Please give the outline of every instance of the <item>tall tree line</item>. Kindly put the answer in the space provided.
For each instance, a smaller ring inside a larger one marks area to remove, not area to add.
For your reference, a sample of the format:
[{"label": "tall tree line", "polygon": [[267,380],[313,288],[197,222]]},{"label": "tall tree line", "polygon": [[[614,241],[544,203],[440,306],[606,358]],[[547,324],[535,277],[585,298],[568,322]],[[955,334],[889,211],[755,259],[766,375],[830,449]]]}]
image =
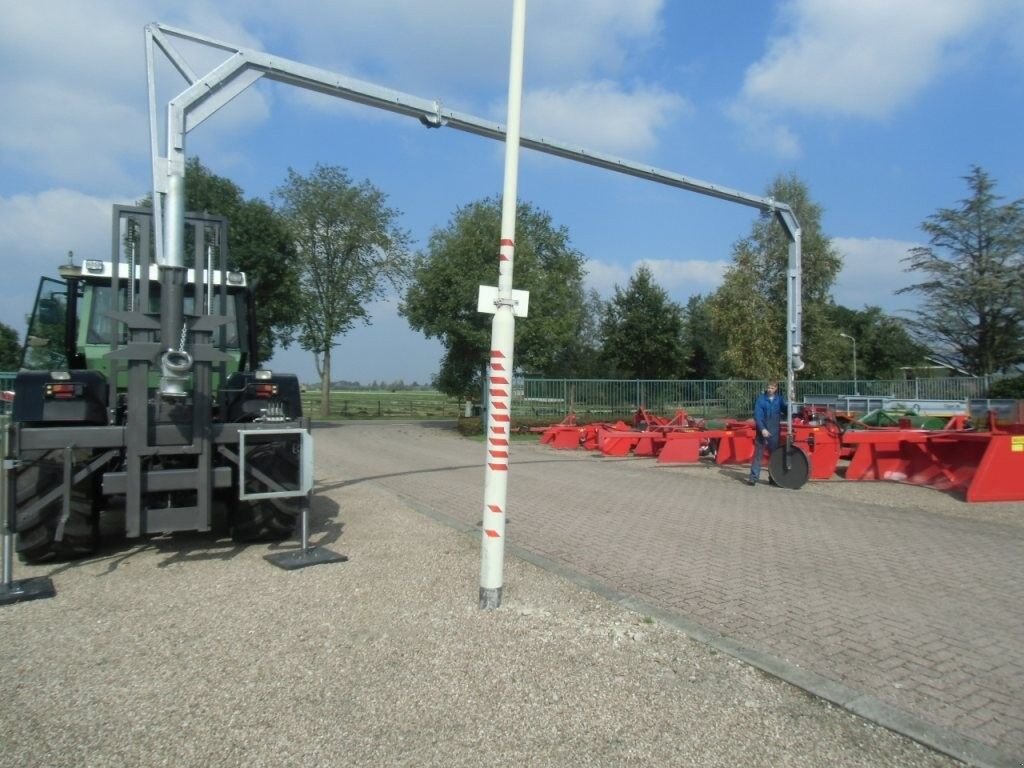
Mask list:
[{"label": "tall tree line", "polygon": [[[306,177],[293,171],[275,193],[277,206],[243,197],[240,188],[192,160],[187,175],[188,206],[231,217],[234,263],[256,277],[261,357],[294,340],[314,354],[323,382],[330,382],[330,351],[355,322],[370,322],[365,305],[389,288],[402,292],[400,311],[411,327],[441,341],[446,349],[434,384],[446,392],[462,395],[477,391],[488,351],[490,316],[476,312],[477,286],[496,280],[495,256],[500,224],[500,199],[488,198],[457,208],[448,224],[434,231],[422,251],[410,254],[410,239],[384,193],[368,181],[356,183],[341,168],[318,166]],[[585,259],[551,215],[523,200],[518,209],[515,287],[530,291],[530,317],[516,325],[516,360],[524,371],[551,376],[606,378],[764,378],[785,373],[788,240],[775,218],[760,218],[735,245],[720,288],[678,305],[658,283],[655,272],[644,264],[606,300],[584,288]],[[1024,200],[1003,203],[989,174],[975,167],[965,179],[970,193],[957,207],[937,211],[921,225],[930,241],[907,254],[906,265],[916,282],[902,290],[923,296],[922,308],[908,320],[897,319],[870,305],[858,310],[836,305],[831,296],[843,260],[822,226],[823,210],[798,176],[779,176],[764,193],[793,207],[803,230],[803,377],[850,378],[850,344],[841,334],[856,340],[860,376],[888,378],[932,353],[976,374],[1008,370],[1024,361]]]}]

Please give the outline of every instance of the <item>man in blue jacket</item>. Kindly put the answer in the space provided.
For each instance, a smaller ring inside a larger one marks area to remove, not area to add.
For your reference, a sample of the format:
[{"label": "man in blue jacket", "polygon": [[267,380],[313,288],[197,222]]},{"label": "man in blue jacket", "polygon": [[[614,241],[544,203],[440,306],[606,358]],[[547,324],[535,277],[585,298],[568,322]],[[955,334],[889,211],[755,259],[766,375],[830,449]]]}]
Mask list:
[{"label": "man in blue jacket", "polygon": [[783,395],[778,392],[778,381],[769,380],[765,389],[758,397],[755,403],[754,414],[756,434],[755,436],[754,453],[747,484],[755,487],[759,480],[762,458],[765,448],[770,454],[779,446],[779,436],[782,417],[787,415],[788,405]]}]

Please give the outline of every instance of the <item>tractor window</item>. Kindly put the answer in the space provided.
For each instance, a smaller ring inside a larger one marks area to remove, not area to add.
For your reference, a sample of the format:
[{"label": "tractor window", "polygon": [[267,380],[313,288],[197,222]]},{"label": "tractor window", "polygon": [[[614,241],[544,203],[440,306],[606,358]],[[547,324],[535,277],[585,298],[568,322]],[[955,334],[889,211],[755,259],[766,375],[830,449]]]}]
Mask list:
[{"label": "tractor window", "polygon": [[[91,307],[86,341],[90,344],[110,344],[115,323],[107,314],[113,310],[123,310],[127,309],[126,291],[124,287],[119,288],[119,297],[115,307],[112,299],[114,290],[109,286],[90,285],[92,293]],[[240,348],[237,315],[237,304],[240,299],[240,294],[229,294],[225,302],[225,313],[229,321],[223,326],[224,340],[223,347],[236,349]],[[160,285],[151,282],[150,287],[149,314],[159,315]],[[198,317],[195,305],[195,297],[191,287],[187,287],[184,299],[184,314],[189,317]],[[221,297],[215,294],[212,301],[213,314],[219,314]],[[219,332],[214,333],[215,344],[220,342]],[[121,339],[121,344],[127,340]]]},{"label": "tractor window", "polygon": [[64,282],[44,277],[40,282],[35,304],[29,322],[29,327],[22,354],[22,368],[32,370],[64,370],[69,368],[65,346],[67,315],[67,286]]},{"label": "tractor window", "polygon": [[91,344],[110,344],[112,340],[113,328],[115,324],[108,314],[110,311],[124,309],[126,305],[124,288],[119,289],[120,299],[115,307],[112,302],[113,289],[109,286],[94,286],[87,288],[92,292],[91,307],[88,321],[86,343]]}]

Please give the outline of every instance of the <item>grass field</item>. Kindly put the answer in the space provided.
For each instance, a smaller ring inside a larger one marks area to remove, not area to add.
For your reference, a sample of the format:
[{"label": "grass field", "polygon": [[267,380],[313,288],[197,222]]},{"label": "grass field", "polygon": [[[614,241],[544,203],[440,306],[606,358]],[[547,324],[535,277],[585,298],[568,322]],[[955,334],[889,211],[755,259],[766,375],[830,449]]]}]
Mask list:
[{"label": "grass field", "polygon": [[[330,392],[330,418],[345,418],[362,419],[371,418],[394,419],[412,418],[417,419],[442,418],[455,418],[463,414],[464,403],[433,390],[401,391],[340,391]],[[320,416],[321,396],[319,391],[306,391],[302,397],[304,414],[315,418]]]}]

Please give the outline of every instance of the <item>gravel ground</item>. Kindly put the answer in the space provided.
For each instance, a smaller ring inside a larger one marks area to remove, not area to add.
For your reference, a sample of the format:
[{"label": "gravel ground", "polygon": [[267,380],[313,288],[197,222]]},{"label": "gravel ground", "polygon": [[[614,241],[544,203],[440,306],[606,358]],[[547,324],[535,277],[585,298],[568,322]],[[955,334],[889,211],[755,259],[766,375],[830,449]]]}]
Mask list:
[{"label": "gravel ground", "polygon": [[0,608],[0,767],[405,765],[412,766],[738,766],[951,766],[959,763],[829,705],[689,638],[678,630],[629,611],[542,569],[508,555],[503,608],[493,612],[478,610],[479,541],[416,513],[387,491],[368,482],[327,491],[317,498],[311,521],[316,540],[351,561],[288,572],[271,567],[261,556],[281,547],[243,546],[205,536],[187,535],[113,544],[92,560],[56,566],[16,567],[14,577],[52,576],[58,597]]}]

